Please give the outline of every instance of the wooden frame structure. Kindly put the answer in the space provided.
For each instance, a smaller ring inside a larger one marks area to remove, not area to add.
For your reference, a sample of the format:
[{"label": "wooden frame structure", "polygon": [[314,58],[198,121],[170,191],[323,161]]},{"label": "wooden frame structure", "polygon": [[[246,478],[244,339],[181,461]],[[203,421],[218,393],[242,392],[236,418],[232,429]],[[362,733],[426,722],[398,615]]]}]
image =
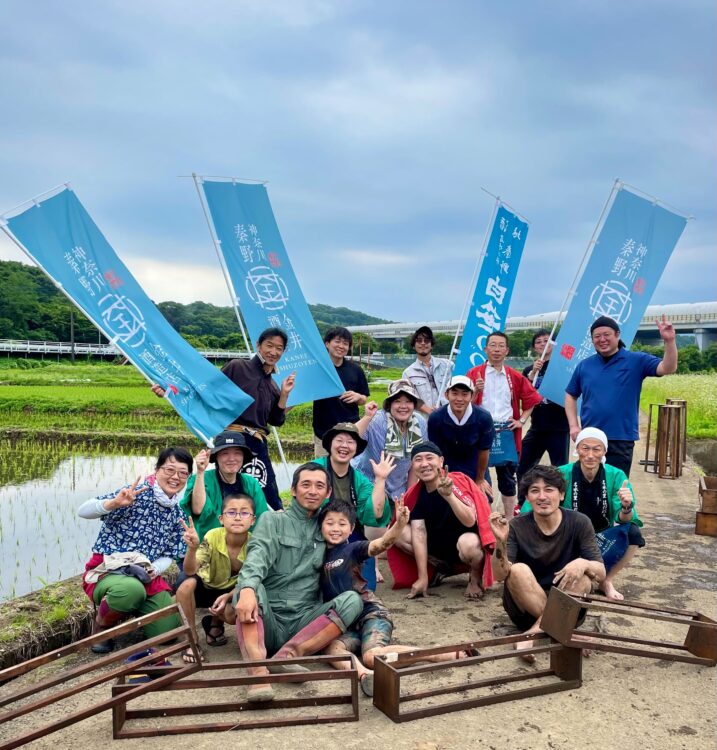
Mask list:
[{"label": "wooden frame structure", "polygon": [[[350,694],[301,698],[287,698],[264,702],[249,702],[245,700],[226,701],[226,691],[207,703],[132,709],[126,703],[136,697],[131,685],[125,684],[125,676],[121,676],[112,688],[113,701],[113,737],[117,739],[140,738],[213,732],[359,721],[358,676],[356,670],[331,670],[310,671],[299,675],[303,683],[343,680],[350,683]],[[187,678],[181,675],[170,681],[160,683],[161,678],[152,681],[152,692],[195,690],[214,690],[253,684],[297,682],[297,675],[288,673],[263,676],[233,676],[208,679]],[[225,713],[246,713],[246,721],[220,721],[192,724],[174,724],[165,727],[155,726],[143,728],[128,727],[127,722],[134,720]],[[350,705],[350,712],[342,715],[313,713],[296,717],[251,718],[251,712],[341,705]],[[233,661],[202,664],[202,673],[259,666],[277,665],[275,660]],[[330,661],[352,661],[350,656],[313,656],[283,660],[286,664],[323,665]],[[177,674],[181,669],[174,667],[155,667],[144,670],[148,674]]]},{"label": "wooden frame structure", "polygon": [[[151,682],[126,685],[129,689],[120,696],[105,699],[37,728],[0,742],[0,750],[12,750],[25,744],[112,708],[133,698],[158,689],[199,670],[199,653],[190,628],[181,607],[176,603],[151,614],[131,620],[102,632],[4,670],[0,671],[0,685],[9,680],[28,673],[41,666],[52,663],[66,656],[88,648],[97,643],[138,630],[145,625],[167,616],[177,614],[182,620],[181,626],[82,665],[65,670],[60,674],[22,688],[0,698],[1,709],[94,672],[90,677],[4,712],[0,713],[0,725],[22,717],[114,679],[122,679],[159,660],[188,649],[193,652],[196,662],[167,672]],[[124,660],[149,647],[157,650],[131,663]],[[167,642],[177,640],[170,646]]]},{"label": "wooden frame structure", "polygon": [[[600,596],[573,596],[553,587],[550,591],[541,622],[542,629],[553,638],[565,646],[577,649],[586,648],[643,657],[713,666],[717,665],[717,622],[697,612],[627,601],[616,601]],[[593,610],[685,625],[688,629],[683,643],[660,641],[608,633],[596,633],[579,630],[578,622],[584,610]]]},{"label": "wooden frame structure", "polygon": [[[419,650],[388,656],[377,656],[374,663],[374,706],[396,723],[498,703],[579,688],[582,683],[582,650],[566,647],[554,641],[544,633],[538,632]],[[437,671],[474,666],[487,662],[520,657],[520,653],[512,645],[527,640],[549,643],[531,648],[531,654],[548,653],[550,658],[550,668],[484,679],[451,686],[443,686],[409,694],[401,678]],[[410,710],[402,710],[403,703],[480,688],[490,688],[537,679],[543,680],[546,684],[510,690],[503,693],[471,698],[467,697],[447,703]],[[417,666],[416,663],[434,655],[470,649],[480,649],[506,645],[508,649],[494,654],[473,656],[451,661],[432,663]]]}]

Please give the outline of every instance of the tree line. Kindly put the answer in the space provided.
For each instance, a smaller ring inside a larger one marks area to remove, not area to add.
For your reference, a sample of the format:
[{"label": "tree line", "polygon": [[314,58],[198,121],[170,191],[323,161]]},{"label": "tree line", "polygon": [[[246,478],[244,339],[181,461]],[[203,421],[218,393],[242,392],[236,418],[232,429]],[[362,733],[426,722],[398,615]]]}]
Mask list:
[{"label": "tree line", "polygon": [[[95,343],[102,339],[94,325],[70,303],[39,268],[12,261],[0,261],[0,339],[71,341],[71,317],[74,323],[74,340],[79,343]],[[210,348],[236,350],[243,348],[243,341],[233,308],[198,301],[193,303],[161,302],[156,305],[171,325],[191,344],[198,349]],[[322,336],[329,327],[381,324],[389,321],[343,307],[316,304],[308,306]],[[717,369],[717,345],[713,344],[701,352],[689,336],[678,336],[680,351],[679,372],[693,372]],[[354,334],[354,348],[387,354],[412,354],[410,336],[399,342],[391,340],[376,340],[365,334]],[[509,344],[512,357],[529,357],[533,330],[509,332]],[[453,342],[453,334],[436,334],[435,355],[448,356]],[[635,343],[631,349],[647,351],[662,357],[662,346],[646,346]]]}]

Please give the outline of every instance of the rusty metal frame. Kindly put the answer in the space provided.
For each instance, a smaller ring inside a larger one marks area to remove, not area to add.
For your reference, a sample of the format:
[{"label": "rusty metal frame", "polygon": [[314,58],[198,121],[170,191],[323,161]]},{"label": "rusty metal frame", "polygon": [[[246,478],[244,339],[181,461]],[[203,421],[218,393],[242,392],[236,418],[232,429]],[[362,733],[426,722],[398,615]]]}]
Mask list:
[{"label": "rusty metal frame", "polygon": [[[324,670],[301,673],[302,683],[343,680],[350,682],[350,694],[301,698],[291,698],[255,703],[244,700],[222,701],[215,699],[207,703],[131,709],[126,704],[137,695],[132,693],[130,685],[125,684],[123,675],[112,688],[113,699],[117,701],[113,707],[113,739],[139,738],[252,729],[359,721],[358,675],[353,665],[351,670]],[[275,712],[279,709],[332,706],[350,705],[350,713],[339,715],[314,713],[310,715],[288,718],[284,717],[253,719],[248,715],[247,720],[189,724],[174,724],[164,727],[134,728],[125,726],[130,720],[191,716],[209,714],[263,711]],[[297,682],[297,674],[272,674],[265,676],[233,676],[210,679],[184,678],[161,683],[159,679],[152,682],[152,692],[191,690],[222,690],[222,697],[226,697],[226,688],[244,685],[289,682]],[[202,673],[207,672],[275,665],[276,661],[259,660],[253,661],[203,662]],[[303,657],[285,660],[285,664],[323,665],[328,662],[351,661],[351,656],[321,656]],[[143,670],[148,674],[165,674],[179,671],[176,667],[154,667]]]},{"label": "rusty metal frame", "polygon": [[[376,656],[374,663],[374,706],[394,722],[398,723],[488,705],[579,688],[582,683],[582,650],[564,647],[542,632],[538,632],[406,652],[388,656]],[[453,686],[444,686],[412,693],[406,691],[402,678],[429,672],[473,666],[487,662],[520,657],[520,653],[512,645],[527,640],[549,642],[531,649],[531,654],[548,653],[550,658],[549,668],[466,682]],[[536,679],[544,680],[546,684],[510,690],[499,694],[470,698],[412,710],[402,710],[402,704],[435,696],[461,692],[472,689],[496,687]],[[444,653],[455,653],[460,650],[481,649],[505,645],[510,648],[494,654],[467,657],[456,660],[416,666],[416,662],[424,661],[427,657]]]},{"label": "rusty metal frame", "polygon": [[[576,648],[585,648],[642,657],[712,666],[717,665],[717,622],[697,612],[629,601],[617,601],[601,596],[582,596],[569,595],[554,586],[550,591],[541,622],[541,628],[553,638],[565,646]],[[685,625],[688,629],[684,643],[660,641],[608,633],[596,633],[579,629],[578,622],[584,610],[592,610]],[[589,643],[585,641],[585,636],[590,639]]]},{"label": "rusty metal frame", "polygon": [[[182,625],[158,636],[144,640],[78,667],[65,670],[60,674],[18,690],[0,698],[0,709],[90,673],[100,671],[87,679],[0,714],[1,725],[117,678],[124,679],[130,674],[142,671],[143,666],[188,649],[194,654],[196,663],[170,671],[151,682],[128,686],[129,690],[121,696],[103,700],[36,729],[0,742],[0,750],[11,750],[114,707],[130,699],[160,688],[195,672],[200,668],[199,653],[190,627],[180,606],[176,603],[148,615],[131,620],[69,645],[0,671],[0,684],[69,655],[88,648],[99,642],[135,631],[147,624],[173,614],[180,615]],[[156,647],[157,651],[132,663],[125,663],[124,659],[148,647]],[[111,669],[105,668],[118,665]]]}]

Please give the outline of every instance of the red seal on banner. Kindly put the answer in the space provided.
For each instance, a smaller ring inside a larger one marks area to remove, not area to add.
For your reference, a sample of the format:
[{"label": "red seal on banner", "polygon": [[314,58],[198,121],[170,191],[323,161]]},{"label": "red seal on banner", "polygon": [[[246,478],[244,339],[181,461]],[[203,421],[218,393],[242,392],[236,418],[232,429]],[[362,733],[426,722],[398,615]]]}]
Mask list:
[{"label": "red seal on banner", "polygon": [[575,347],[568,344],[563,344],[560,351],[560,355],[566,359],[571,360],[575,352]]},{"label": "red seal on banner", "polygon": [[114,271],[109,270],[104,273],[104,278],[108,283],[110,287],[114,290],[122,286],[124,283],[121,278],[116,275]]},{"label": "red seal on banner", "polygon": [[167,390],[173,394],[173,395],[177,395],[179,392],[179,390],[176,385],[170,384]]},{"label": "red seal on banner", "polygon": [[280,260],[276,253],[272,252],[268,256],[268,261],[272,267],[276,268],[281,265]]},{"label": "red seal on banner", "polygon": [[640,276],[636,280],[633,286],[633,291],[637,294],[643,295],[646,287],[646,280]]}]

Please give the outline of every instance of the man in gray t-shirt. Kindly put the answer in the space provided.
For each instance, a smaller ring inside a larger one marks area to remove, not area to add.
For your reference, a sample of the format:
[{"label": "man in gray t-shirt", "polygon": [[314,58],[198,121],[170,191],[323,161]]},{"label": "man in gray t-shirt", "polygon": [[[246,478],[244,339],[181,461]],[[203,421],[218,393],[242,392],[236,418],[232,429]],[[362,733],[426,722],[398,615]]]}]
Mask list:
[{"label": "man in gray t-shirt", "polygon": [[[508,522],[501,513],[493,513],[489,518],[496,541],[496,547],[492,560],[493,572],[497,581],[504,581],[503,604],[507,614],[520,630],[530,633],[540,630],[541,619],[547,600],[547,592],[554,585],[568,593],[586,594],[591,591],[593,583],[599,583],[605,578],[606,572],[595,537],[591,521],[583,514],[559,507],[565,495],[565,481],[561,473],[552,466],[536,465],[521,478],[520,492],[530,503],[532,510]],[[530,649],[531,641],[515,644],[518,649]],[[523,658],[534,662],[534,656],[525,653]]]}]

